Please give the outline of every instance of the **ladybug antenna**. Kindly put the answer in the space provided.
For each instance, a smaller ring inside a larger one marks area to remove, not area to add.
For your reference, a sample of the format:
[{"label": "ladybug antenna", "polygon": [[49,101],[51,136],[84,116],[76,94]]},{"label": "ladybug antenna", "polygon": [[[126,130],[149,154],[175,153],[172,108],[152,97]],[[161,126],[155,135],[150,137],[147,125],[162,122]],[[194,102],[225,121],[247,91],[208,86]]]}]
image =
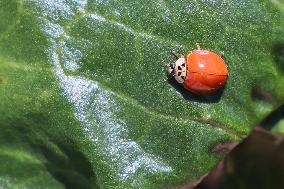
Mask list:
[{"label": "ladybug antenna", "polygon": [[183,55],[182,55],[178,53],[174,50],[171,52],[175,57],[176,59],[183,58]]}]

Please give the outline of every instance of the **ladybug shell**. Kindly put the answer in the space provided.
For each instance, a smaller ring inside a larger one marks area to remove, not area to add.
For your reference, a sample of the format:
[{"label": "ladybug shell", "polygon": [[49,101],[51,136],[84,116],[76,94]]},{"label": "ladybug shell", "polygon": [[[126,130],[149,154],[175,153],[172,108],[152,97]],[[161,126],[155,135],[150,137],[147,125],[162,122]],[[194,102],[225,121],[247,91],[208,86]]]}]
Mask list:
[{"label": "ladybug shell", "polygon": [[185,88],[197,94],[206,95],[214,92],[224,85],[228,77],[228,71],[227,66],[222,58],[214,52],[205,50],[195,50],[188,54],[186,62],[187,64],[187,76],[183,84]]}]

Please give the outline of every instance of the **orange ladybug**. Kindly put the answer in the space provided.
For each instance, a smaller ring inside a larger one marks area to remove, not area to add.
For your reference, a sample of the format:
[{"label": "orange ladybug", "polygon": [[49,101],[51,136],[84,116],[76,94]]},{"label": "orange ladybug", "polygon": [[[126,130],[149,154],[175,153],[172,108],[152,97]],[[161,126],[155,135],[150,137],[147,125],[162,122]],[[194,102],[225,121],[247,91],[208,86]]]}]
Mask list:
[{"label": "orange ladybug", "polygon": [[212,51],[206,50],[201,49],[197,42],[196,47],[197,48],[192,51],[185,57],[173,51],[173,55],[178,59],[174,64],[167,65],[168,69],[168,73],[170,77],[174,77],[177,82],[183,85],[183,87],[187,89],[196,94],[207,95],[215,92],[225,84],[228,77],[228,70],[227,66],[222,58],[223,54],[219,55]]}]

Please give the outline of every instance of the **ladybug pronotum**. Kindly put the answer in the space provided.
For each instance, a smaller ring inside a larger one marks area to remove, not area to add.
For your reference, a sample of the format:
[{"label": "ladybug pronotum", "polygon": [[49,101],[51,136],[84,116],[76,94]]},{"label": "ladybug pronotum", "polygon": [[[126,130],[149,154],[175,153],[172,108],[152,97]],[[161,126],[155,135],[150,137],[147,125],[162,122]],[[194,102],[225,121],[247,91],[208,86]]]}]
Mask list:
[{"label": "ladybug pronotum", "polygon": [[193,93],[203,95],[207,95],[215,92],[225,84],[228,77],[228,70],[227,66],[222,58],[223,55],[219,55],[212,51],[206,50],[201,49],[197,42],[196,47],[197,48],[192,51],[185,57],[173,51],[174,56],[177,58],[176,62],[172,64],[168,64],[167,66],[169,77],[174,77],[177,82],[183,85],[183,87],[189,90]]}]

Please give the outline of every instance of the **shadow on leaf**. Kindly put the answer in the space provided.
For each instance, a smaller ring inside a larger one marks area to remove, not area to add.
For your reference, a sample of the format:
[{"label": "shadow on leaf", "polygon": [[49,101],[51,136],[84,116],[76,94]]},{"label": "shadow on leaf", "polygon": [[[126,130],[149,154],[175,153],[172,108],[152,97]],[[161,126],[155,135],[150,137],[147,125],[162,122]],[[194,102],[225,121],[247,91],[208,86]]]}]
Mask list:
[{"label": "shadow on leaf", "polygon": [[[46,160],[44,164],[47,170],[53,177],[67,188],[86,189],[97,189],[99,188],[96,183],[96,177],[91,164],[89,160],[85,155],[78,147],[75,143],[72,138],[65,136],[62,132],[62,136],[59,140],[57,137],[52,137],[50,133],[43,128],[51,127],[50,119],[47,115],[40,113],[29,113],[24,116],[28,119],[16,119],[10,120],[7,128],[3,130],[2,136],[3,134],[10,143],[26,143],[31,147],[32,151],[38,154],[43,156]],[[60,131],[57,132],[61,133]]]},{"label": "shadow on leaf", "polygon": [[198,95],[193,93],[186,89],[180,84],[176,82],[174,78],[169,78],[167,81],[171,86],[175,88],[183,97],[185,99],[189,101],[192,101],[204,103],[215,103],[219,102],[222,95],[225,87],[223,87],[216,92],[212,94],[204,96],[205,95]]},{"label": "shadow on leaf", "polygon": [[280,43],[275,44],[273,48],[272,49],[272,53],[274,56],[274,62],[275,62],[277,67],[280,71],[284,73],[284,42]]}]

